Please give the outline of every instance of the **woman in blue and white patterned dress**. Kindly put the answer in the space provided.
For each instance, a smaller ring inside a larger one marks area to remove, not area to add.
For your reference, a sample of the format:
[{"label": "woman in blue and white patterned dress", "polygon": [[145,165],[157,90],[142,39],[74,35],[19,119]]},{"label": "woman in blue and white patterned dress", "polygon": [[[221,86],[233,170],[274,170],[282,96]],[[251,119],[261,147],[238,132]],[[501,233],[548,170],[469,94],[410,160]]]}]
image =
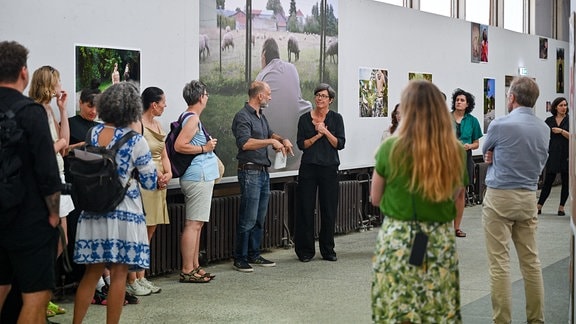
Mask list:
[{"label": "woman in blue and white patterned dress", "polygon": [[[138,176],[131,183],[122,202],[113,211],[106,213],[96,213],[82,212],[78,221],[74,253],[74,261],[79,264],[86,264],[86,270],[76,293],[73,323],[81,323],[91,302],[96,285],[106,266],[112,271],[107,306],[107,323],[118,323],[124,303],[126,279],[129,270],[149,269],[150,252],[144,215],[138,181],[143,189],[154,191],[157,187],[157,172],[146,140],[139,134],[132,138],[117,151],[116,160],[120,179],[123,184],[127,184],[134,169],[138,170]],[[105,123],[92,128],[91,144],[110,148],[125,134],[130,131],[130,124],[140,119],[142,112],[142,101],[136,88],[131,83],[120,83],[111,86],[103,93],[97,103],[98,114]]]}]

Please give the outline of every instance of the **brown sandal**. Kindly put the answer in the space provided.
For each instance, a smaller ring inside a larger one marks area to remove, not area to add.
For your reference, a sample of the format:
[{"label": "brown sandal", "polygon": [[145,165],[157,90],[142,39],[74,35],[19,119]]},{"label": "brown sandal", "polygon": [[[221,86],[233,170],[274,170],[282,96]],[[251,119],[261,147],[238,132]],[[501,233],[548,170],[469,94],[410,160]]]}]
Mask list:
[{"label": "brown sandal", "polygon": [[466,237],[467,235],[466,233],[459,229],[456,229],[455,232],[456,237]]},{"label": "brown sandal", "polygon": [[[205,271],[202,267],[199,267],[196,269],[198,274],[206,278],[209,278],[211,280],[215,278],[217,276]],[[200,272],[203,271],[203,273]]]},{"label": "brown sandal", "polygon": [[180,277],[179,282],[184,283],[206,283],[210,282],[211,278],[203,276],[198,273],[199,268],[197,268],[188,273],[180,273]]}]

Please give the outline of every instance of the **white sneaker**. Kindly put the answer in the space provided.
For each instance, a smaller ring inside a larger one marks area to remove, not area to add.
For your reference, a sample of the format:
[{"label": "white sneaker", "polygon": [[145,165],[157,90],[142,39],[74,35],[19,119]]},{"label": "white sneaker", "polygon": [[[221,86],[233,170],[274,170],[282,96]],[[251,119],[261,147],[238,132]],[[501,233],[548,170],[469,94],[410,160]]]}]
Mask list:
[{"label": "white sneaker", "polygon": [[143,277],[143,278],[137,280],[139,285],[143,287],[148,288],[152,293],[157,294],[155,293],[160,293],[162,289],[146,279],[146,278]]},{"label": "white sneaker", "polygon": [[135,283],[129,284],[127,282],[126,291],[126,292],[136,296],[147,296],[151,294],[152,292],[150,289],[140,285],[137,279],[133,282]]}]

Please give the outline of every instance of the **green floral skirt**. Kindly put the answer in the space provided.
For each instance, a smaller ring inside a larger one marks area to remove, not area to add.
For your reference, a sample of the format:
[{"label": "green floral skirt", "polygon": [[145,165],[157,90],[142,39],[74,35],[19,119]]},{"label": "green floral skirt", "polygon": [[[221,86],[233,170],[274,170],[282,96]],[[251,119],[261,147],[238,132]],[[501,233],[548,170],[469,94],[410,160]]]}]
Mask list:
[{"label": "green floral skirt", "polygon": [[421,267],[409,264],[411,244],[417,230],[411,222],[401,221],[386,217],[379,232],[373,262],[373,270],[374,274],[371,293],[372,301],[372,318],[375,323],[461,323],[458,261],[454,230],[451,223],[429,223],[419,222],[421,230],[429,236],[424,262]]}]

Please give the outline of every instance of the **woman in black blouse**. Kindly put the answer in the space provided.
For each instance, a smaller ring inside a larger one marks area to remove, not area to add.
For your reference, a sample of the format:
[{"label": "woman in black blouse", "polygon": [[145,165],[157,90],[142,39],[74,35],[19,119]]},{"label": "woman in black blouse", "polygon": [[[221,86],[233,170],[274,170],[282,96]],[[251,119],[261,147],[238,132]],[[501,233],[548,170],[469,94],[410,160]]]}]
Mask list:
[{"label": "woman in black blouse", "polygon": [[550,127],[551,131],[548,154],[549,152],[549,156],[546,165],[544,182],[537,206],[538,214],[541,214],[541,209],[549,195],[557,173],[561,174],[562,185],[560,203],[557,214],[560,216],[565,216],[564,206],[567,200],[569,193],[569,176],[568,169],[569,147],[569,125],[567,100],[562,97],[558,97],[552,102],[551,109],[552,116],[545,120],[546,124]]},{"label": "woman in black blouse", "polygon": [[315,90],[315,108],[298,119],[297,145],[303,153],[299,170],[298,189],[300,205],[300,212],[296,213],[294,239],[296,253],[301,262],[309,262],[315,256],[314,225],[314,212],[316,205],[316,196],[318,192],[321,221],[319,235],[319,247],[323,259],[336,262],[337,258],[334,248],[334,231],[338,202],[338,180],[337,173],[340,162],[338,152],[345,147],[345,135],[343,119],[341,115],[328,109],[330,105],[334,100],[336,93],[329,84],[319,84]]},{"label": "woman in black blouse", "polygon": [[70,132],[70,141],[69,150],[82,146],[89,129],[99,124],[96,120],[97,116],[95,101],[101,92],[98,87],[98,84],[93,84],[91,88],[87,88],[82,90],[79,101],[79,114],[69,118]]}]

